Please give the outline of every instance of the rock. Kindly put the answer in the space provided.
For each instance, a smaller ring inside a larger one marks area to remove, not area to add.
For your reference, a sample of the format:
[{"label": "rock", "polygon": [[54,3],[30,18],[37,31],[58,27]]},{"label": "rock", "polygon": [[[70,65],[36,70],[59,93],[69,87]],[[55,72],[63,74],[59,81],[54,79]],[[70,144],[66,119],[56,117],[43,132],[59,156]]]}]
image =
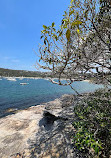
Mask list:
[{"label": "rock", "polygon": [[17,153],[22,153],[24,150],[29,148],[28,140],[31,139],[35,139],[36,134],[39,128],[39,124],[38,126],[39,121],[42,117],[44,109],[44,105],[39,105],[37,106],[31,107],[26,110],[22,110],[15,114],[11,115],[5,117],[0,119],[0,158],[5,157],[3,158],[8,158]]},{"label": "rock", "polygon": [[47,111],[44,111],[43,115],[47,120],[49,122],[53,122],[59,119],[61,119],[65,121],[69,119],[68,118],[64,118],[60,116],[56,116]]},{"label": "rock", "polygon": [[39,127],[44,126],[45,130],[49,131],[50,130],[53,128],[54,121],[60,120],[64,120],[65,121],[69,119],[61,117],[60,116],[56,116],[47,111],[44,111],[43,116],[43,117],[39,122],[39,126],[41,126]]},{"label": "rock", "polygon": [[13,155],[12,154],[11,158],[24,158],[23,154],[19,153],[17,153]]},{"label": "rock", "polygon": [[48,111],[44,111],[43,115],[49,122],[52,121],[53,122],[57,120],[58,119],[60,118],[58,117],[57,117],[49,112]]},{"label": "rock", "polygon": [[[60,98],[61,99],[56,99],[53,101],[44,104],[31,107],[26,110],[22,110],[14,114],[1,119],[0,120],[0,158],[4,157],[7,158],[23,158],[41,158],[45,157],[50,158],[54,157],[57,158],[78,158],[78,157],[73,149],[72,140],[71,140],[74,129],[72,125],[72,123],[74,115],[73,111],[74,107],[73,103],[76,104],[76,99],[74,102],[74,96],[72,95],[65,95]],[[13,157],[10,156],[12,155]]]}]

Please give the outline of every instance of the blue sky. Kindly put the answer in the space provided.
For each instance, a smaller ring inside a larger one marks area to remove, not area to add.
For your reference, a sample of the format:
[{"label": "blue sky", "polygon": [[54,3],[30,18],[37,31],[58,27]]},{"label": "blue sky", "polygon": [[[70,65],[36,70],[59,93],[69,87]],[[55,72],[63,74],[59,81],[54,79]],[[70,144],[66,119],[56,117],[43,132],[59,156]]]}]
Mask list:
[{"label": "blue sky", "polygon": [[36,71],[36,70],[33,65],[36,63],[37,57],[34,52],[33,49],[38,53],[38,46],[40,42],[40,37],[42,28],[42,24],[49,25],[53,22],[55,22],[57,26],[58,25],[60,24],[62,16],[70,3],[70,0],[0,0],[0,67],[5,68],[15,69],[26,70],[31,70]]}]

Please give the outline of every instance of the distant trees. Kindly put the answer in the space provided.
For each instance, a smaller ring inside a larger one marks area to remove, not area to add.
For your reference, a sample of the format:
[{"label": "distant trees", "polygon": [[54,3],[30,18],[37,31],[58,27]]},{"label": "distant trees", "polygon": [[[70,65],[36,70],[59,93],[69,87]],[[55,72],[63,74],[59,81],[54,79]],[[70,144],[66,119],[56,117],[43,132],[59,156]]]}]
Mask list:
[{"label": "distant trees", "polygon": [[51,71],[53,75],[57,75],[59,79],[58,82],[51,81],[60,85],[64,83],[61,82],[61,76],[65,76],[67,83],[64,85],[70,85],[74,80],[71,79],[85,79],[88,72],[92,77],[95,76],[99,79],[105,79],[110,85],[110,78],[106,77],[106,73],[109,74],[111,73],[111,4],[110,0],[83,0],[85,1],[77,0],[71,0],[70,6],[69,6],[68,10],[64,12],[63,18],[59,29],[56,29],[54,21],[51,26],[47,26],[43,25],[43,29],[41,32],[41,38],[43,41],[43,45],[40,45],[39,49],[40,55],[39,63],[39,67]]},{"label": "distant trees", "polygon": [[51,77],[51,74],[47,72],[33,71],[18,70],[14,70],[8,69],[0,68],[0,76],[9,77],[14,77],[12,76],[18,77],[22,77],[20,76],[27,77],[39,77],[43,78],[47,77]]}]

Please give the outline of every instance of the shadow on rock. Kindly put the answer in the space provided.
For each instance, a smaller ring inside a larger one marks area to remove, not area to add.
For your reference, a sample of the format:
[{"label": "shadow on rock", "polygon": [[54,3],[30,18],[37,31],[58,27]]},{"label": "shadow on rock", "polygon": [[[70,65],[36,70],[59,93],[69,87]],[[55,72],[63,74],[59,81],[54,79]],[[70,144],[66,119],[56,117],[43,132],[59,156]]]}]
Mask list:
[{"label": "shadow on rock", "polygon": [[54,121],[58,121],[56,120],[60,119],[65,121],[69,119],[66,118],[58,117],[52,114],[47,111],[44,111],[43,117],[39,122],[39,126],[41,126],[39,127],[44,126],[45,130],[49,131],[50,130],[53,128]]},{"label": "shadow on rock", "polygon": [[74,157],[72,155],[73,146],[71,141],[71,137],[72,135],[73,129],[71,124],[69,125],[68,121],[65,121],[69,119],[62,117],[58,117],[46,111],[45,111],[43,115],[43,117],[39,122],[40,129],[36,135],[36,140],[35,142],[31,141],[33,142],[30,141],[30,146],[31,154],[30,158],[44,158],[50,156],[48,157],[55,158],[68,158],[68,155],[70,158]]},{"label": "shadow on rock", "polygon": [[[32,140],[28,140],[30,141],[28,142],[30,146],[29,151],[30,149],[30,158],[71,158],[83,158],[81,154],[74,150],[74,145],[72,141],[72,137],[74,133],[74,128],[72,125],[74,114],[73,110],[74,108],[73,104],[70,104],[69,106],[69,102],[66,103],[63,99],[61,104],[66,104],[62,107],[62,111],[61,111],[56,114],[60,115],[58,117],[52,114],[47,111],[44,112],[43,117],[39,122],[39,127],[40,127],[37,133],[36,134],[36,139]],[[47,106],[47,110],[54,111],[55,103],[53,108],[53,105],[50,105]],[[50,108],[49,106],[50,106],[52,107]],[[70,102],[70,97],[69,100]],[[76,105],[76,102],[75,103]],[[65,118],[66,117],[68,118]]]}]

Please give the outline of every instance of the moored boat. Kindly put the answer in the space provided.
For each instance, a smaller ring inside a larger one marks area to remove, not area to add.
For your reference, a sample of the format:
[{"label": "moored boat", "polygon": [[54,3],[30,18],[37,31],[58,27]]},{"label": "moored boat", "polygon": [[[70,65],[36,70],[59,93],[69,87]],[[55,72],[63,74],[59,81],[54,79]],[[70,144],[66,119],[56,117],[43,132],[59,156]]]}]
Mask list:
[{"label": "moored boat", "polygon": [[20,83],[20,85],[26,85],[30,83],[28,83]]},{"label": "moored boat", "polygon": [[8,77],[7,80],[12,81],[16,81],[16,78],[12,77]]},{"label": "moored boat", "polygon": [[19,80],[23,80],[24,79],[23,75],[22,77],[19,77]]}]

